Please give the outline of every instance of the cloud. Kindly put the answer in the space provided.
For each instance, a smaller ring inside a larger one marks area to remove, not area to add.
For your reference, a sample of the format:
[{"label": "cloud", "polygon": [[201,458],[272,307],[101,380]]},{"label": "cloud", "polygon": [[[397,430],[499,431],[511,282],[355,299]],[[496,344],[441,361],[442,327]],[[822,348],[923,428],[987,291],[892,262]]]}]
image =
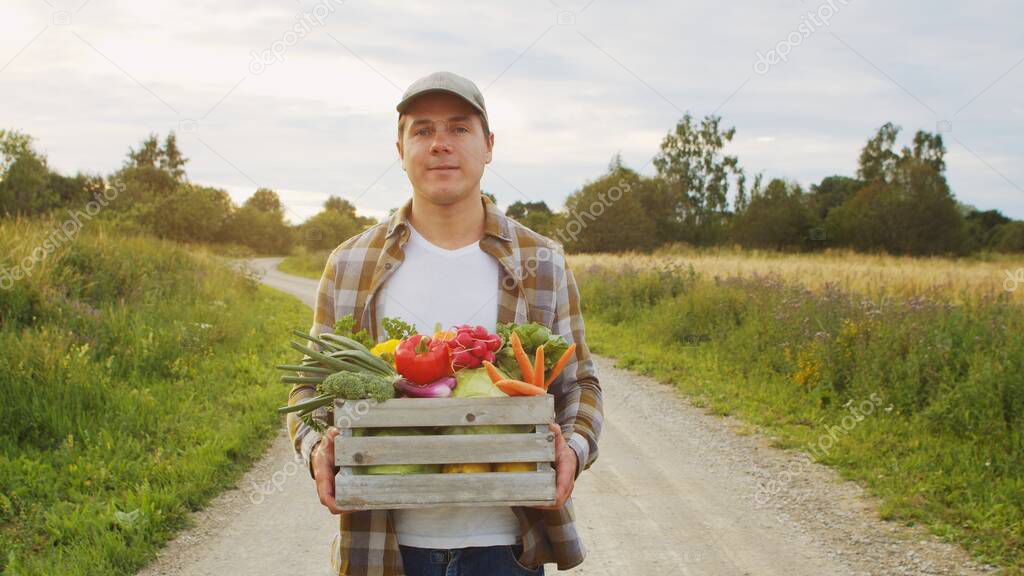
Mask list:
[{"label": "cloud", "polygon": [[[1024,85],[1024,65],[1016,26],[1024,9],[1018,3],[896,5],[875,0],[850,0],[829,22],[795,46],[789,58],[761,76],[754,71],[756,55],[782,42],[820,2],[766,4],[750,0],[725,4],[645,1],[625,4],[563,0],[522,4],[466,2],[444,4],[406,3],[401,8],[343,1],[318,25],[286,47],[279,60],[253,75],[252,54],[268,50],[321,1],[275,2],[88,3],[79,12],[71,1],[17,0],[0,7],[0,87],[4,94],[0,126],[30,132],[58,170],[108,173],[119,166],[129,148],[150,134],[178,130],[192,180],[221,184],[241,200],[259,184],[288,191],[286,202],[304,218],[332,194],[355,199],[362,211],[381,215],[410,196],[408,179],[394,161],[395,104],[410,81],[433,70],[448,69],[470,77],[484,90],[497,140],[495,156],[483,184],[505,204],[530,196],[560,207],[566,196],[604,171],[611,156],[620,151],[628,165],[640,168],[657,152],[660,141],[687,110],[698,119],[716,110],[738,133],[729,150],[751,172],[794,179],[806,186],[830,174],[853,174],[860,147],[884,121],[902,125],[906,140],[918,129],[934,131],[939,120],[952,120],[952,132],[947,135],[949,180],[959,199],[1024,219],[1024,199],[1014,184],[1024,181],[1021,134],[1024,115],[1018,101]],[[69,10],[69,26],[54,25],[53,11]],[[972,147],[978,157],[965,151],[953,137]]]}]

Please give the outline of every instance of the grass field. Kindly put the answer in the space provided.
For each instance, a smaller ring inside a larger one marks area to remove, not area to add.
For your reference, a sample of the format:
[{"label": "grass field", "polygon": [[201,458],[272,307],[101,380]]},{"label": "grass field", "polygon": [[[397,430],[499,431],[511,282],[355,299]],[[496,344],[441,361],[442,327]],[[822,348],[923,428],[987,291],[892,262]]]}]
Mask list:
[{"label": "grass field", "polygon": [[[961,543],[981,559],[1008,567],[1008,574],[1020,574],[1024,560],[1024,311],[1006,292],[982,293],[959,304],[923,296],[869,297],[832,288],[815,291],[770,277],[711,278],[672,264],[628,263],[612,259],[609,267],[592,257],[576,266],[590,342],[595,352],[618,359],[621,365],[672,383],[683,393],[716,412],[735,415],[761,428],[782,447],[799,449],[863,485],[882,500],[882,517],[910,524],[922,523],[939,536]],[[757,497],[766,502],[792,485],[792,475],[767,481]]]},{"label": "grass field", "polygon": [[[652,269],[689,267],[709,278],[777,276],[781,281],[819,291],[829,285],[844,291],[877,297],[884,295],[907,296],[924,295],[948,301],[959,302],[982,295],[1006,294],[1012,300],[1024,303],[1024,255],[995,254],[959,259],[860,254],[846,250],[800,254],[722,248],[696,249],[679,246],[668,246],[649,255],[632,253],[576,255],[570,257],[571,266],[599,265],[612,269],[628,265],[639,269]],[[1010,277],[1021,280],[1017,285]]]},{"label": "grass field", "polygon": [[[228,270],[214,257],[148,238],[121,236],[96,221],[86,224],[80,235],[31,267],[31,275],[0,291],[0,444],[0,573],[12,575],[131,575],[153,557],[158,546],[187,524],[187,515],[236,482],[252,461],[262,455],[284,421],[273,409],[285,402],[288,388],[279,383],[273,365],[295,358],[287,349],[288,330],[308,326],[311,314],[300,302]],[[8,270],[43,243],[56,222],[17,222],[0,220],[0,261]]]},{"label": "grass field", "polygon": [[[1013,301],[1024,303],[1024,256],[995,254],[963,259],[905,257],[861,254],[850,251],[796,254],[721,248],[697,249],[671,245],[649,254],[634,253],[569,255],[569,263],[573,268],[599,265],[608,269],[617,269],[627,265],[637,269],[676,269],[689,267],[708,278],[777,276],[781,281],[819,291],[829,285],[842,290],[875,297],[925,295],[946,301],[959,302],[984,294],[993,295],[1004,293]],[[280,269],[289,273],[318,279],[322,273],[328,252],[312,252],[299,248],[282,262]]]}]

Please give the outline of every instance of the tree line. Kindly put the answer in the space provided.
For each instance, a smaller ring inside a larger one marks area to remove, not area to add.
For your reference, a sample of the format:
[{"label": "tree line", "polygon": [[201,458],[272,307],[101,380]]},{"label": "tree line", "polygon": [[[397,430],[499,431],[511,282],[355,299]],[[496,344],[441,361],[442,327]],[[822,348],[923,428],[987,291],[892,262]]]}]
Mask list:
[{"label": "tree line", "polygon": [[941,135],[918,130],[909,145],[896,149],[900,128],[888,122],[861,149],[856,175],[832,175],[805,189],[797,183],[774,177],[767,181],[761,173],[748,177],[736,157],[724,153],[736,130],[722,127],[720,118],[712,115],[698,121],[687,113],[665,137],[652,161],[657,174],[644,177],[623,164],[620,155],[612,159],[605,174],[581,187],[567,198],[563,211],[554,212],[543,202],[515,202],[506,213],[541,233],[561,241],[569,252],[644,251],[674,242],[697,246],[730,245],[784,251],[809,251],[838,248],[912,255],[967,255],[983,251],[1024,252],[1024,222],[1008,218],[997,210],[980,210],[956,200],[945,177],[945,152]]},{"label": "tree line", "polygon": [[108,186],[116,189],[117,196],[98,217],[114,221],[125,229],[183,242],[219,243],[240,245],[262,254],[285,254],[300,244],[313,251],[330,249],[375,223],[374,219],[357,214],[355,206],[340,197],[332,196],[324,204],[322,210],[299,225],[292,225],[285,219],[285,207],[276,191],[261,187],[240,206],[236,205],[225,190],[193,183],[187,177],[185,166],[189,160],[182,155],[173,131],[162,140],[152,134],[136,148],[130,148],[122,167],[106,178],[78,173],[75,177],[62,176],[49,168],[45,157],[34,150],[31,137],[18,132],[0,130],[0,216],[31,216],[83,205]]},{"label": "tree line", "polygon": [[[916,255],[966,255],[983,251],[1024,252],[1024,224],[995,210],[981,211],[956,200],[945,177],[945,149],[941,135],[918,130],[909,144],[897,149],[900,128],[888,122],[861,149],[856,175],[831,175],[805,189],[795,182],[745,173],[737,158],[724,151],[737,131],[721,126],[721,118],[713,115],[697,120],[687,113],[665,137],[652,161],[656,174],[647,177],[624,165],[617,154],[604,174],[570,194],[559,212],[542,201],[516,201],[505,210],[510,217],[563,244],[569,252],[647,251],[672,242],[700,246],[731,245],[785,251],[809,251],[845,247],[861,251]],[[79,173],[68,177],[49,169],[46,157],[35,150],[30,135],[0,129],[0,216],[32,216],[81,205],[108,186],[116,186],[120,194],[101,215],[134,230],[178,241],[237,244],[266,255],[288,253],[298,245],[314,251],[328,250],[377,222],[357,213],[355,205],[332,195],[318,213],[296,226],[286,221],[284,206],[275,190],[260,188],[239,207],[224,190],[190,182],[173,131],[162,140],[152,133],[137,148],[130,148],[122,167],[107,177]]]}]

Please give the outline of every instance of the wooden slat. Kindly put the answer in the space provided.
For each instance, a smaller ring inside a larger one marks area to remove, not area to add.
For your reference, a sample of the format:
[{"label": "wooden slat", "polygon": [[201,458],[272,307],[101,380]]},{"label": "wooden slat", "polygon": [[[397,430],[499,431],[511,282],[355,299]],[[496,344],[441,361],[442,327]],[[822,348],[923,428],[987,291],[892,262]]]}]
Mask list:
[{"label": "wooden slat", "polygon": [[[554,457],[549,461],[537,461],[536,466],[536,470],[539,472],[547,471],[552,469],[550,462],[554,461]],[[536,424],[535,430],[536,434],[549,433],[547,424]],[[552,440],[552,452],[554,448],[554,444]]]},{"label": "wooden slat", "polygon": [[491,505],[524,506],[553,504],[555,500],[555,475],[553,469],[545,472],[511,473],[489,473],[338,476],[336,480],[337,505],[343,509],[356,510],[406,508],[419,508],[435,506],[468,506]]},{"label": "wooden slat", "polygon": [[482,398],[395,398],[379,403],[337,400],[335,408],[335,427],[383,427],[530,424],[546,423],[553,420],[554,406],[554,397],[548,394],[541,396]]},{"label": "wooden slat", "polygon": [[387,464],[435,464],[491,462],[528,462],[539,461],[550,462],[554,460],[554,437],[550,432],[538,433],[531,432],[523,434],[507,434],[353,437],[335,443],[336,465],[349,466]]}]

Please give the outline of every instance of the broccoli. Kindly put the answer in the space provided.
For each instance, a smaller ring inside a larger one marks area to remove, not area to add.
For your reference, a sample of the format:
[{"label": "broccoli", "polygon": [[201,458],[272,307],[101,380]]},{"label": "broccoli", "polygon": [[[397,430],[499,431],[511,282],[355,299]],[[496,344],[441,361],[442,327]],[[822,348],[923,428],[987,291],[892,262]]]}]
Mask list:
[{"label": "broccoli", "polygon": [[363,372],[342,371],[329,375],[319,386],[321,394],[331,394],[338,398],[350,400],[371,399],[382,402],[394,396],[394,385],[392,381],[382,376]]}]

